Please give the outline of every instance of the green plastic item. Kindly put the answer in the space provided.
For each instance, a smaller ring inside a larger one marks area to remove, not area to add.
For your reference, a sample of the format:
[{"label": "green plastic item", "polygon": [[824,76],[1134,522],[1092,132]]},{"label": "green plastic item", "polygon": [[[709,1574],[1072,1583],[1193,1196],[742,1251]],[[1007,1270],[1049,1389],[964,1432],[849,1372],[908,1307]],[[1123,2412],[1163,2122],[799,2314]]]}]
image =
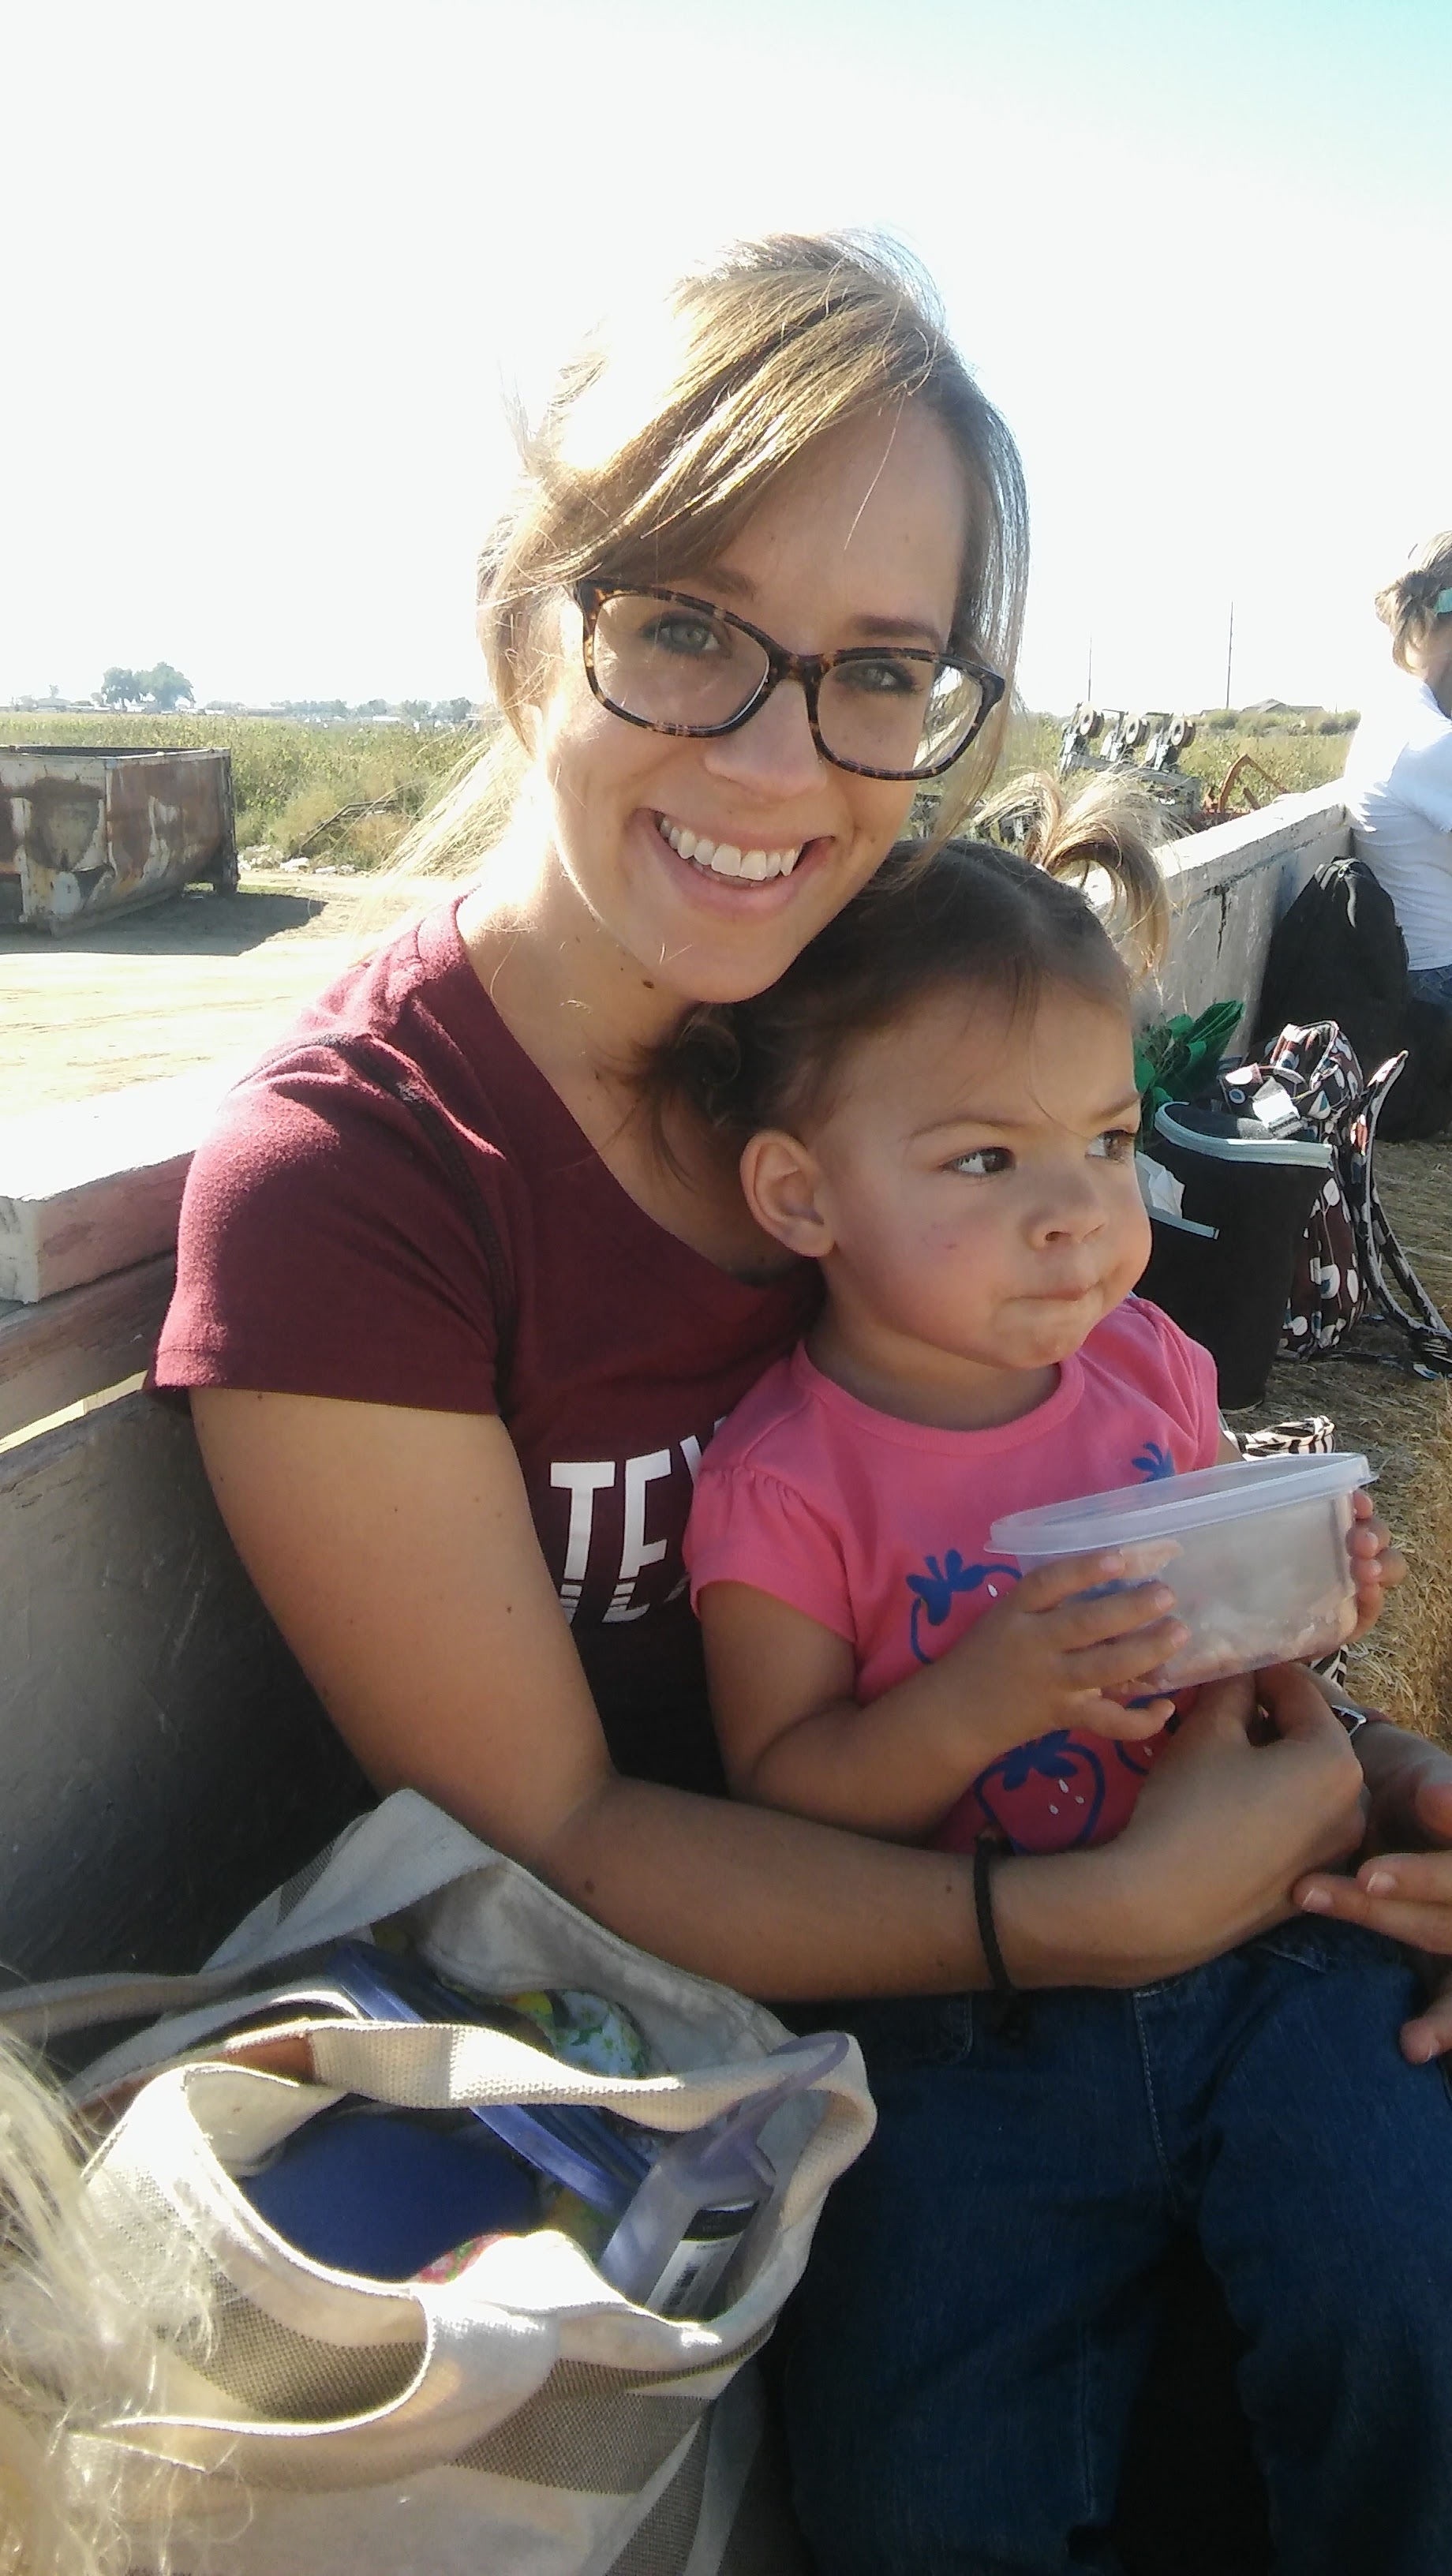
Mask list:
[{"label": "green plastic item", "polygon": [[1144,1131],[1148,1132],[1158,1109],[1170,1101],[1184,1102],[1199,1099],[1211,1091],[1229,1040],[1243,1017],[1243,1004],[1229,999],[1212,1004],[1198,1016],[1177,1013],[1139,1032],[1135,1052],[1135,1078],[1142,1097]]}]

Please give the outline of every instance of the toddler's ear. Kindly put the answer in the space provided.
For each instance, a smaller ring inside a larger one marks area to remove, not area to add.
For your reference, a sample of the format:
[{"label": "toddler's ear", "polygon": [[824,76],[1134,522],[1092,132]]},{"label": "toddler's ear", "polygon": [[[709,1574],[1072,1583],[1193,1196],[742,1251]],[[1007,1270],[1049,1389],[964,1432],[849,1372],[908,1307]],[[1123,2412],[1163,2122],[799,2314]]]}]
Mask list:
[{"label": "toddler's ear", "polygon": [[769,1129],[754,1134],[743,1151],[740,1166],[741,1183],[749,1207],[760,1227],[798,1255],[821,1259],[832,1251],[834,1237],[819,1202],[822,1175],[808,1147],[785,1131]]}]

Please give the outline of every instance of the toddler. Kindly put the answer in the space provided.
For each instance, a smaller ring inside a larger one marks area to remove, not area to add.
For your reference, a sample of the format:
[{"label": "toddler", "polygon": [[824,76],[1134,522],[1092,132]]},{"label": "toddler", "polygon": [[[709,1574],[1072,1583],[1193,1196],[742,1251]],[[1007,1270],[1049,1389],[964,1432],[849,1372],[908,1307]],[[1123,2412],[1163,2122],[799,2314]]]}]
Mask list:
[{"label": "toddler", "polygon": [[[1111,1551],[1022,1575],[988,1540],[1001,1515],[1232,1458],[1209,1356],[1133,1291],[1150,1249],[1133,1160],[1138,1122],[1128,972],[1078,889],[989,846],[951,844],[930,860],[901,857],[805,951],[776,988],[697,1033],[696,1093],[743,1133],[742,1184],[760,1226],[821,1266],[825,1302],[809,1339],[739,1405],[703,1459],[686,1546],[724,1762],[736,1794],[888,1837],[1059,1854],[1122,1830],[1173,1712],[1154,1677],[1183,1639],[1169,1588]],[[1452,2394],[1452,2228],[1428,2263],[1425,2194],[1452,2219],[1452,2123],[1440,2074],[1404,2064],[1395,2043],[1415,1982],[1393,1945],[1347,1927],[1301,1921],[1137,1994],[1076,1987],[1034,1996],[1025,2032],[1001,2026],[979,1997],[872,2003],[855,2012],[882,2118],[875,2145],[832,2195],[804,2290],[786,2392],[817,2480],[799,2500],[819,2563],[841,2576],[899,2565],[903,2529],[916,2533],[913,2570],[1103,2567],[1124,2429],[1153,2328],[1155,2266],[1175,2236],[1196,2230],[1250,2347],[1242,2375],[1270,2484],[1282,2570],[1440,2570],[1452,2521],[1452,2455],[1439,2430]],[[1354,1541],[1363,1625],[1397,1570],[1370,1526]],[[1398,2265],[1405,2209],[1418,2212],[1416,2309]],[[892,2491],[899,2518],[890,2543],[872,2528],[872,2498]]]}]

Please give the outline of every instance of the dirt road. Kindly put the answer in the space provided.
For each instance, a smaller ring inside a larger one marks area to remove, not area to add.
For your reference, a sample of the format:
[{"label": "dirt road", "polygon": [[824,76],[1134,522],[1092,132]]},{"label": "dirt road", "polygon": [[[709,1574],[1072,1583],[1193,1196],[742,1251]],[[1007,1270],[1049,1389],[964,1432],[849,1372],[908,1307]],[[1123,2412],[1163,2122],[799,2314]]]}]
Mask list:
[{"label": "dirt road", "polygon": [[116,920],[66,942],[11,929],[0,931],[0,1116],[178,1073],[216,1058],[262,1051],[310,994],[325,985],[355,951],[368,879],[275,876],[246,878],[234,897],[196,889],[150,911]]}]

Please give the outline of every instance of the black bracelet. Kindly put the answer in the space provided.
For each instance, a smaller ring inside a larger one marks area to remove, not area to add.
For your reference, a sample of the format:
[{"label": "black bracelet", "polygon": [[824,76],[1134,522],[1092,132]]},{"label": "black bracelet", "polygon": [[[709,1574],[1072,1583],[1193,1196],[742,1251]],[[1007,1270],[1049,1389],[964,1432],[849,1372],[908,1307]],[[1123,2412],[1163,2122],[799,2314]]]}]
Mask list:
[{"label": "black bracelet", "polygon": [[993,1865],[1005,1846],[983,1836],[975,1844],[973,1864],[973,1891],[978,1930],[991,1985],[987,2016],[992,2033],[1017,2044],[1028,2035],[1029,2017],[1027,2001],[1010,1979],[999,1942],[992,1907],[991,1876]]}]

